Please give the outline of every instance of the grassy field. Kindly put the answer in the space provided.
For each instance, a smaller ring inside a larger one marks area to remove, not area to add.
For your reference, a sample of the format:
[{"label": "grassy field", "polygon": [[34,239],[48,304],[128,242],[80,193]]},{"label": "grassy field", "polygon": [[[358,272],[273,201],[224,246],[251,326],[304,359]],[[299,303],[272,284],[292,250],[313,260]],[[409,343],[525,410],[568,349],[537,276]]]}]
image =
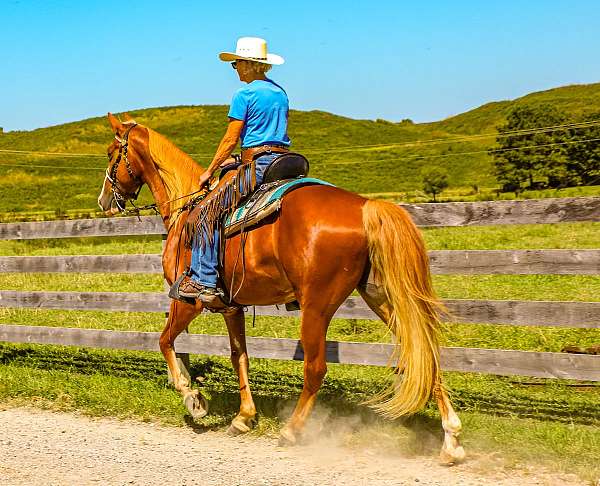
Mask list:
[{"label": "grassy field", "polygon": [[[448,170],[450,187],[442,196],[442,200],[476,200],[515,196],[497,194],[491,158],[487,151],[495,145],[496,127],[504,122],[507,113],[515,106],[549,103],[566,113],[568,123],[575,121],[585,114],[600,111],[600,83],[563,87],[531,94],[515,100],[490,103],[468,112],[433,123],[393,123],[383,120],[355,120],[320,111],[305,112],[292,110],[290,114],[290,135],[293,149],[306,154],[311,162],[311,174],[352,191],[371,195],[392,194],[392,199],[420,202],[428,199],[422,192],[421,168],[437,164]],[[108,123],[104,116],[35,130],[0,133],[0,213],[16,212],[33,214],[47,212],[60,215],[85,208],[83,215],[96,213],[96,197],[101,185],[107,163],[106,149],[113,139]],[[131,110],[131,114],[140,122],[167,136],[204,166],[208,164],[225,129],[227,106],[176,106]],[[600,185],[593,188],[579,188],[557,191],[532,192],[522,197],[557,197],[567,195],[600,195]],[[34,155],[26,151],[46,151],[51,155]],[[149,201],[148,191],[142,193],[142,204]],[[51,153],[81,154],[63,158]]]},{"label": "grassy field", "polygon": [[[470,453],[491,455],[499,452],[508,465],[525,461],[542,463],[561,470],[574,472],[591,481],[600,475],[597,459],[600,448],[600,389],[597,384],[477,374],[444,373],[465,426],[464,442]],[[76,410],[93,415],[108,415],[191,425],[177,394],[166,385],[165,364],[159,354],[4,344],[0,346],[0,400],[4,405],[27,404],[61,410]],[[382,368],[330,365],[320,402],[321,417],[328,416],[323,433],[335,430],[343,419],[351,423],[346,439],[349,443],[374,442],[410,455],[435,455],[440,443],[439,417],[433,406],[405,421],[387,422],[378,418],[360,403],[386,384],[389,376]],[[424,233],[429,249],[600,248],[600,223],[428,229]],[[600,276],[461,276],[434,276],[435,288],[443,298],[462,298],[600,301]],[[451,323],[445,326],[445,345],[548,351],[558,351],[567,344],[586,346],[600,343],[600,330]],[[301,363],[253,359],[251,383],[261,412],[257,433],[275,434],[302,386]],[[0,288],[22,290],[125,291],[163,291],[160,275],[57,274],[0,274]],[[58,311],[23,309],[1,309],[0,323],[128,330],[159,331],[165,321],[161,314]],[[124,237],[0,242],[0,255],[35,255],[160,253],[161,237]],[[223,427],[234,416],[238,401],[236,380],[227,359],[195,357],[192,362],[192,374],[203,377],[202,389],[211,397],[212,413],[195,427]],[[337,319],[332,322],[328,339],[372,342],[389,340],[384,325],[376,321]],[[258,317],[254,328],[248,320],[248,336],[298,337],[298,319]],[[191,332],[222,334],[226,332],[220,316],[202,315],[192,325]]]}]

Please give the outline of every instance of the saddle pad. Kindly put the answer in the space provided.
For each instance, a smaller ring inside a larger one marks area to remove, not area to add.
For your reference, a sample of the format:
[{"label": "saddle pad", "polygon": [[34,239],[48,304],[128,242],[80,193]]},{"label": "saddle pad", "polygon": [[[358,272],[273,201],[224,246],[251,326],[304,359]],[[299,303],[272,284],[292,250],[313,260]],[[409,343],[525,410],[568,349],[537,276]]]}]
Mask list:
[{"label": "saddle pad", "polygon": [[227,237],[234,234],[239,231],[255,225],[271,214],[279,210],[283,196],[292,190],[309,185],[323,185],[332,186],[334,185],[318,179],[305,177],[303,178],[285,180],[263,185],[243,204],[226,217],[224,228],[225,236]]}]

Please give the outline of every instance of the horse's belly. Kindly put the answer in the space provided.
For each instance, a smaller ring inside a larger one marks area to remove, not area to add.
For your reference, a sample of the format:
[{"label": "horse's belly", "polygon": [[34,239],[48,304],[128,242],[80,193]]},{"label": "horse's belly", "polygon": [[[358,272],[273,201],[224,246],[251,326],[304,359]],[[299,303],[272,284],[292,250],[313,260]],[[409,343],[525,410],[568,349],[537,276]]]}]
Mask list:
[{"label": "horse's belly", "polygon": [[227,240],[225,260],[224,278],[226,287],[233,296],[235,301],[244,305],[267,305],[280,304],[292,301],[296,299],[293,288],[276,257],[274,238],[277,224],[277,218],[274,222],[260,226],[247,233],[244,249],[240,248],[241,240],[239,234]]}]

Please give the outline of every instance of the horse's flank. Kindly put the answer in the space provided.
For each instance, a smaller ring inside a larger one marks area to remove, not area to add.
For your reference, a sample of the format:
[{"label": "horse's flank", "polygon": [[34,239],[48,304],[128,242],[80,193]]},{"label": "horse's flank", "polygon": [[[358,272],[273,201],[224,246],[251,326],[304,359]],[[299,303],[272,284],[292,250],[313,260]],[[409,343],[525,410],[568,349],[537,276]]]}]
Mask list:
[{"label": "horse's flank", "polygon": [[164,137],[150,128],[145,127],[148,133],[150,154],[158,170],[160,177],[164,184],[168,199],[170,201],[170,224],[173,224],[178,214],[178,210],[191,199],[191,194],[198,190],[198,180],[203,168],[198,164],[188,155]]}]

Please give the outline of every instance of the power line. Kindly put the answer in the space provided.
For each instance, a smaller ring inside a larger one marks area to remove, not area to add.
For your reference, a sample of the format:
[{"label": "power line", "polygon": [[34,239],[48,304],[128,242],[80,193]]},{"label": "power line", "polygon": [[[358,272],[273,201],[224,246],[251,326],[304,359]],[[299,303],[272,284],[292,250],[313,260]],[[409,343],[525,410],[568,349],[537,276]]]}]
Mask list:
[{"label": "power line", "polygon": [[432,139],[421,141],[417,140],[408,142],[388,143],[345,147],[319,150],[304,149],[303,152],[315,154],[324,153],[333,153],[360,150],[371,150],[380,149],[382,150],[399,147],[407,147],[466,142],[484,138],[506,138],[515,135],[526,135],[558,131],[563,131],[569,129],[586,128],[600,125],[600,119],[592,121],[528,129],[514,130],[512,131],[470,135],[454,138],[448,138]]},{"label": "power line", "polygon": [[593,138],[591,139],[582,139],[574,141],[558,142],[546,144],[542,144],[520,147],[500,149],[493,149],[477,151],[451,153],[447,154],[426,155],[414,154],[393,158],[359,161],[337,162],[328,162],[326,166],[335,165],[351,165],[371,163],[396,161],[409,158],[412,159],[416,158],[425,159],[450,157],[464,155],[485,154],[524,150],[529,149],[534,149],[542,147],[547,147],[560,145],[575,144],[581,143],[582,144],[588,143],[596,141],[600,141],[600,138]]},{"label": "power line", "polygon": [[[423,159],[442,158],[466,155],[498,153],[531,149],[563,145],[576,144],[584,144],[596,141],[600,141],[600,138],[594,138],[590,139],[581,139],[573,141],[557,142],[545,144],[541,144],[519,147],[499,149],[491,149],[485,150],[431,155],[411,154],[400,157],[384,159],[358,161],[338,162],[329,162],[325,165],[350,165],[396,161],[400,159],[409,159],[419,158]],[[0,163],[0,167],[23,167],[46,168],[80,170],[105,170],[105,167],[83,167],[61,166],[40,165],[20,164],[6,164]]]},{"label": "power line", "polygon": [[38,151],[17,150],[11,149],[0,149],[0,153],[20,154],[29,155],[49,156],[66,157],[92,157],[105,158],[106,155],[95,154],[85,153],[70,153],[60,152]]},{"label": "power line", "polygon": [[66,166],[45,165],[25,164],[5,164],[0,162],[0,167],[15,167],[38,168],[45,168],[58,169],[81,170],[89,170],[100,171],[104,171],[107,169],[104,167],[88,167]]},{"label": "power line", "polygon": [[[591,127],[600,125],[600,120],[591,120],[593,121],[580,122],[558,125],[500,132],[471,135],[467,135],[453,138],[444,138],[419,140],[404,142],[336,147],[329,149],[304,149],[303,152],[311,154],[318,154],[339,153],[358,150],[372,150],[379,149],[383,150],[392,148],[403,147],[410,147],[454,143],[458,143],[487,138],[504,138],[516,135],[525,135]],[[103,158],[107,156],[91,153],[73,153],[42,151],[34,151],[10,149],[0,149],[0,153],[8,153],[16,155],[30,155],[64,157],[86,157]],[[188,155],[199,157],[210,156],[213,154],[192,153]]]}]

